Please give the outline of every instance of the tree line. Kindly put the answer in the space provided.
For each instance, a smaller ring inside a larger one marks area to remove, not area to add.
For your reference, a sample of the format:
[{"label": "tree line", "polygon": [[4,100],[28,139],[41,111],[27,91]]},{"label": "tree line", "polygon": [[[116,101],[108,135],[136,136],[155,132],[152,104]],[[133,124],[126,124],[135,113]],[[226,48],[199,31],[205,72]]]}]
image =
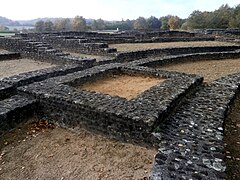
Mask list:
[{"label": "tree line", "polygon": [[128,20],[130,19],[119,21],[105,21],[101,19],[93,20],[88,22],[85,18],[81,16],[77,16],[72,19],[66,18],[58,19],[54,22],[50,21],[40,21],[36,22],[35,27],[35,31],[39,32],[52,31],[67,31],[72,30],[76,31],[95,30],[117,30],[115,29],[124,30],[172,30],[179,29],[188,30],[199,29],[236,28],[240,28],[240,4],[235,7],[231,7],[226,4],[222,6],[216,10],[211,12],[205,11],[201,11],[197,10],[192,12],[187,19],[182,19],[178,16],[170,15],[164,16],[159,18],[152,16],[148,18],[140,17],[134,20]]}]

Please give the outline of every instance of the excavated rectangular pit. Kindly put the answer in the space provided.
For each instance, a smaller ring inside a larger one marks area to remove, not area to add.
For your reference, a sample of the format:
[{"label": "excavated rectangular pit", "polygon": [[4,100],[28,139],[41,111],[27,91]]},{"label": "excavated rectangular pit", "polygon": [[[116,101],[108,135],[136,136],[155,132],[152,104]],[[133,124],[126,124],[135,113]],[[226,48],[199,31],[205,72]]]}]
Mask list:
[{"label": "excavated rectangular pit", "polygon": [[139,75],[138,77],[137,75],[133,76],[124,74],[115,74],[117,75],[107,76],[102,78],[96,81],[92,82],[88,82],[80,86],[79,88],[86,90],[94,91],[99,92],[113,96],[117,96],[125,98],[128,100],[130,100],[136,97],[142,93],[146,90],[156,85],[165,81],[167,79],[161,78],[150,77]]}]

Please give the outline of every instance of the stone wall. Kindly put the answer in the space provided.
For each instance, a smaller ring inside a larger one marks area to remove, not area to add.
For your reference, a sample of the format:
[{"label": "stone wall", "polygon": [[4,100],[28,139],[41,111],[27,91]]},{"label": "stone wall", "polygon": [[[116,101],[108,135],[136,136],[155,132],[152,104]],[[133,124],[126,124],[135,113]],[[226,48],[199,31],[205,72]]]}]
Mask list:
[{"label": "stone wall", "polygon": [[15,59],[19,59],[21,57],[20,54],[21,53],[11,52],[7,52],[1,53],[0,51],[0,61],[7,60]]},{"label": "stone wall", "polygon": [[215,52],[199,53],[187,54],[168,56],[160,58],[149,58],[138,60],[133,61],[128,64],[132,65],[145,66],[150,67],[154,67],[162,65],[173,64],[181,63],[186,62],[191,62],[205,60],[205,61],[210,60],[232,59],[235,59],[240,58],[240,51],[229,51],[225,52]]},{"label": "stone wall", "polygon": [[25,121],[27,117],[29,117],[33,115],[35,110],[37,106],[37,102],[36,100],[31,98],[18,95],[15,95],[1,101],[0,102],[0,135],[13,128],[18,124],[21,122]]},{"label": "stone wall", "polygon": [[[188,75],[181,73],[174,73],[146,68],[140,67],[133,67],[123,66],[120,64],[110,64],[96,67],[64,76],[65,77],[49,79],[43,82],[31,84],[31,85],[19,88],[21,92],[26,93],[39,99],[41,107],[41,113],[49,119],[51,119],[62,126],[70,128],[84,127],[92,131],[101,132],[107,134],[116,138],[123,139],[127,141],[133,141],[149,143],[154,141],[151,134],[158,124],[163,122],[170,113],[178,104],[185,95],[194,90],[196,86],[202,82],[202,78],[197,76]],[[79,85],[85,82],[93,81],[103,76],[114,74],[122,74],[122,73],[131,75],[135,74],[139,74],[147,76],[161,77],[168,78],[166,81],[151,88],[135,98],[129,101],[123,98],[101,94],[75,88],[75,86]]]},{"label": "stone wall", "polygon": [[240,74],[238,73],[233,75],[229,75],[213,82],[203,87],[195,94],[191,97],[186,99],[185,104],[178,109],[175,113],[171,115],[165,124],[156,135],[158,135],[160,143],[159,144],[159,151],[156,158],[151,177],[152,180],[165,179],[226,179],[226,165],[224,161],[224,144],[223,140],[224,128],[224,121],[229,110],[229,108],[239,90]]},{"label": "stone wall", "polygon": [[94,59],[84,59],[73,57],[68,54],[64,53],[60,50],[55,49],[53,48],[48,44],[41,42],[37,42],[37,41],[13,37],[15,38],[0,38],[0,48],[3,48],[10,51],[21,53],[22,57],[33,58],[31,59],[36,59],[60,65],[71,64],[78,64],[83,65],[87,67],[91,67],[96,60]]},{"label": "stone wall", "polygon": [[234,51],[239,49],[240,47],[240,46],[235,45],[237,46],[218,46],[212,47],[214,46],[204,47],[188,47],[170,48],[152,49],[142,50],[130,52],[126,52],[118,53],[116,56],[116,61],[118,62],[131,61],[139,59],[147,58],[157,56],[161,56],[187,54],[199,53],[210,52],[219,52]]}]

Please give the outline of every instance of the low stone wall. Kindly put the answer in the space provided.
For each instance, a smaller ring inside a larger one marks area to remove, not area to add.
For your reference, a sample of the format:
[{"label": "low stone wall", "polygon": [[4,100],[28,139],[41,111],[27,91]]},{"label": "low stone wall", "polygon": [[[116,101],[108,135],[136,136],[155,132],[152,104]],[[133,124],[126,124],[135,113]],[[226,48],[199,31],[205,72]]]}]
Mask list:
[{"label": "low stone wall", "polygon": [[62,66],[51,68],[44,69],[21,74],[1,79],[0,84],[0,135],[5,132],[15,127],[18,123],[22,122],[27,118],[33,115],[37,108],[38,100],[34,98],[29,98],[29,96],[21,95],[16,95],[21,93],[17,92],[17,87],[18,87],[47,79],[48,78],[64,75],[74,72],[79,71],[84,69],[84,67],[79,65],[65,65],[67,66]]},{"label": "low stone wall", "polygon": [[33,115],[35,110],[37,106],[37,101],[33,99],[26,97],[18,95],[15,95],[1,101],[0,102],[0,136],[5,132],[15,127],[16,127],[16,125],[25,120],[26,120],[26,118]]},{"label": "low stone wall", "polygon": [[93,66],[93,64],[97,61],[94,59],[82,59],[70,56],[68,55],[70,54],[63,53],[60,50],[54,49],[48,44],[42,43],[43,42],[38,42],[31,40],[19,38],[0,38],[0,48],[2,48],[7,49],[7,50],[16,52],[21,53],[22,57],[24,57],[41,60],[44,61],[51,63],[60,65],[71,64],[78,64],[83,65],[87,68]]},{"label": "low stone wall", "polygon": [[7,52],[1,53],[0,51],[0,61],[9,60],[13,59],[17,59],[21,58],[20,53],[12,52]]},{"label": "low stone wall", "polygon": [[113,53],[117,51],[115,48],[109,48],[107,43],[93,41],[91,37],[91,40],[85,39],[88,37],[76,36],[71,36],[69,35],[67,36],[52,34],[51,34],[32,33],[32,34],[21,35],[21,34],[17,36],[26,36],[26,37],[34,40],[43,42],[48,43],[55,47],[56,48],[64,49],[71,52],[99,55],[109,55],[109,53]]},{"label": "low stone wall", "polygon": [[[154,141],[151,134],[158,124],[163,123],[165,119],[169,114],[178,104],[184,96],[194,89],[198,85],[202,82],[202,78],[197,76],[192,76],[181,73],[175,73],[150,69],[142,67],[133,67],[123,66],[120,64],[110,64],[96,67],[64,76],[60,78],[49,79],[43,82],[31,84],[31,85],[19,88],[21,92],[29,94],[39,99],[40,100],[41,110],[44,116],[53,120],[62,126],[70,128],[84,127],[90,130],[104,133],[114,137],[128,141],[133,141],[149,143]],[[151,88],[135,98],[129,101],[123,98],[101,94],[79,89],[75,89],[74,86],[80,85],[82,83],[97,80],[95,79],[107,75],[120,74],[122,73],[131,74],[129,75],[138,74],[142,75],[169,78],[166,81]]]},{"label": "low stone wall", "polygon": [[0,81],[0,101],[10,97],[16,94],[17,94],[17,87],[22,86],[36,82],[42,81],[49,78],[59,76],[66,75],[66,74],[78,71],[85,69],[84,67],[77,65],[67,65],[65,66],[61,66],[50,68],[39,70],[29,72],[16,75],[10,77],[2,78]]},{"label": "low stone wall", "polygon": [[2,81],[0,81],[0,101],[4,99],[8,98],[12,95],[16,93],[16,88],[14,86],[7,83],[5,83]]},{"label": "low stone wall", "polygon": [[212,52],[220,52],[233,51],[233,52],[240,49],[240,46],[236,46],[238,45],[234,46],[219,46],[211,47],[213,46],[205,47],[188,47],[170,48],[152,49],[143,50],[139,51],[127,52],[118,53],[116,56],[116,62],[132,61],[135,60],[140,59],[157,56],[177,55],[180,54],[191,54],[195,53]]},{"label": "low stone wall", "polygon": [[34,82],[38,82],[49,78],[59,76],[66,75],[66,74],[78,71],[85,69],[85,67],[77,65],[67,65],[65,66],[61,66],[50,68],[43,69],[29,72],[16,75],[9,77],[3,78],[1,81],[3,82],[14,86],[17,87],[29,84]]},{"label": "low stone wall", "polygon": [[228,52],[215,52],[203,53],[185,54],[180,55],[170,56],[159,58],[149,58],[133,61],[128,64],[133,65],[150,67],[154,67],[162,65],[172,64],[176,64],[186,62],[192,62],[204,60],[212,60],[231,59],[240,58],[240,51],[232,51]]},{"label": "low stone wall", "polygon": [[240,73],[227,76],[213,82],[200,89],[194,96],[187,98],[185,103],[173,114],[169,118],[165,124],[155,136],[158,136],[160,141],[158,154],[156,155],[156,159],[151,177],[152,180],[164,179],[226,179],[226,165],[224,162],[224,144],[223,140],[224,126],[224,122],[227,113],[232,102],[235,98],[236,93],[239,92],[240,80]]},{"label": "low stone wall", "polygon": [[68,50],[68,51],[84,53],[88,54],[103,55],[108,55],[111,53],[117,52],[117,50],[113,48],[109,48],[107,44],[130,43],[145,43],[168,42],[191,41],[213,41],[216,39],[212,36],[180,31],[129,31],[110,33],[85,32],[77,32],[72,31],[68,32],[46,33],[40,33],[18,34],[16,35],[17,37],[35,39],[33,40],[40,41],[49,43],[57,48],[64,48]]}]

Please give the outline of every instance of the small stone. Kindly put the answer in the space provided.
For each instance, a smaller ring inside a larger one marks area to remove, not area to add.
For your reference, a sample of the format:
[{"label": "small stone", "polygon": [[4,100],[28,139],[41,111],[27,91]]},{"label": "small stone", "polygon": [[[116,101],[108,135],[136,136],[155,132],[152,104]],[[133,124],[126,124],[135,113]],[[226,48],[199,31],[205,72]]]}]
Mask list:
[{"label": "small stone", "polygon": [[183,130],[179,131],[182,133],[185,133],[185,131]]},{"label": "small stone", "polygon": [[226,158],[231,159],[231,156],[226,156]]},{"label": "small stone", "polygon": [[222,127],[218,127],[218,130],[223,131],[223,128]]},{"label": "small stone", "polygon": [[179,165],[175,163],[174,166],[176,170],[178,170],[180,166]]},{"label": "small stone", "polygon": [[224,160],[217,158],[215,158],[215,161],[218,162],[222,162]]},{"label": "small stone", "polygon": [[213,130],[211,129],[207,129],[208,132],[213,132]]},{"label": "small stone", "polygon": [[193,160],[199,160],[199,157],[193,156]]},{"label": "small stone", "polygon": [[192,125],[194,125],[196,124],[192,121],[190,121],[191,126]]},{"label": "small stone", "polygon": [[179,158],[175,158],[176,161],[180,162],[181,160]]},{"label": "small stone", "polygon": [[211,147],[210,150],[215,151],[216,151],[216,148],[215,147]]},{"label": "small stone", "polygon": [[223,138],[223,136],[221,135],[216,135],[216,136],[218,140],[222,140]]},{"label": "small stone", "polygon": [[205,165],[209,168],[213,167],[211,165],[211,161],[209,159],[205,158],[203,158],[202,161],[204,165]]},{"label": "small stone", "polygon": [[181,144],[178,144],[178,147],[183,147],[185,145]]},{"label": "small stone", "polygon": [[223,165],[219,162],[214,162],[213,165],[213,169],[215,169],[217,171],[224,172],[226,168],[225,166],[221,166]]},{"label": "small stone", "polygon": [[192,164],[192,161],[188,160],[190,161],[187,161],[188,164]]}]

